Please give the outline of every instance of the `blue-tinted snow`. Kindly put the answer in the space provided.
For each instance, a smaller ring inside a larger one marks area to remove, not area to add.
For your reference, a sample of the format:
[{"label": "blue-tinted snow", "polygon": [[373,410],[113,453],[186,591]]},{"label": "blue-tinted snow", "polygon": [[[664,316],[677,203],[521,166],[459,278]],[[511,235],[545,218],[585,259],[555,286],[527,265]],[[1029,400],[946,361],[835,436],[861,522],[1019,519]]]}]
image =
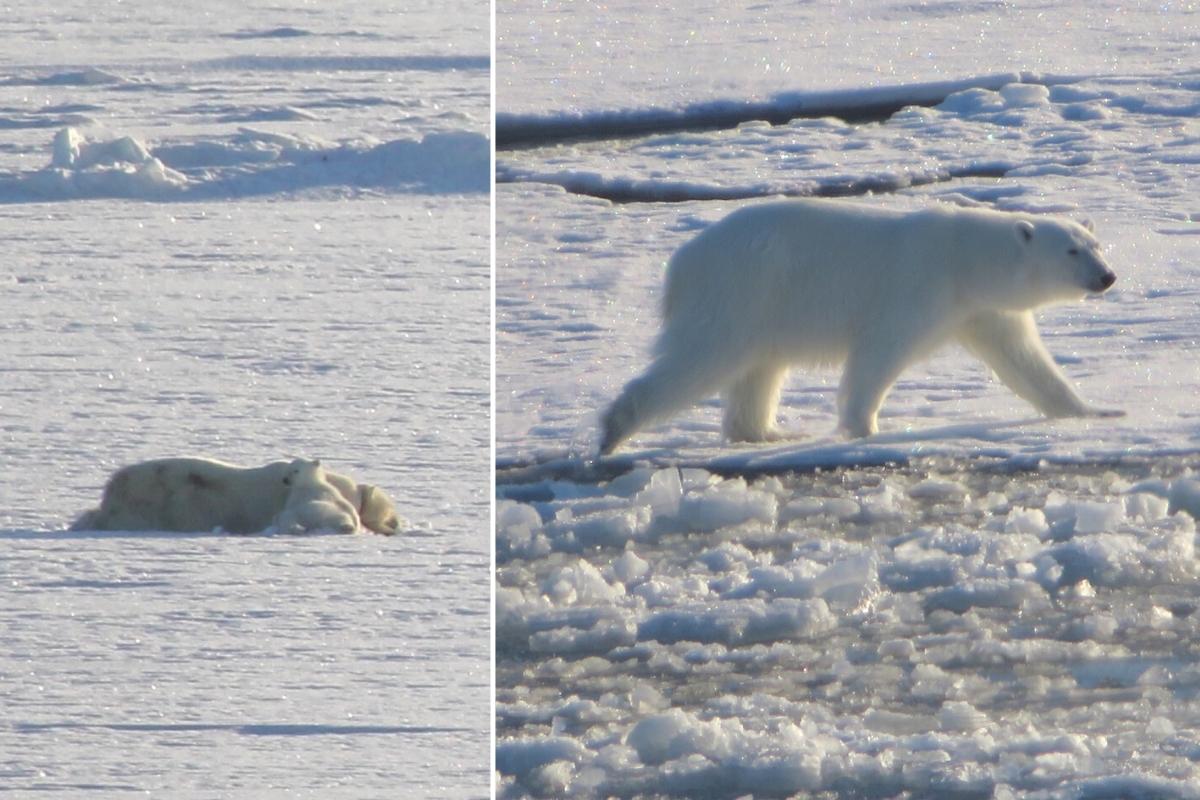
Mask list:
[{"label": "blue-tinted snow", "polygon": [[[19,797],[483,797],[488,787],[488,200],[488,6],[474,1],[404,9],[372,2],[340,7],[219,2],[187,7],[151,3],[16,5],[0,13],[0,287],[0,458],[7,475],[0,488],[0,708],[0,790]],[[291,455],[311,456],[390,493],[413,528],[395,537],[162,535],[63,531],[77,513],[97,502],[108,474],[126,462],[195,453],[252,465]]]}]

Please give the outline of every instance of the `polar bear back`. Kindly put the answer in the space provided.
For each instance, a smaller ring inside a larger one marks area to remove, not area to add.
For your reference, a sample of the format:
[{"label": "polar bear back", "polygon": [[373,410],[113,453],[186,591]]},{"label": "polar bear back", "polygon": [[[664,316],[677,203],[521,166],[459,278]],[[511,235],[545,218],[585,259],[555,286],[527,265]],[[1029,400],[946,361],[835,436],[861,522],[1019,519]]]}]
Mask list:
[{"label": "polar bear back", "polygon": [[290,488],[282,481],[290,462],[279,461],[255,468],[245,468],[210,459],[181,457],[150,460],[119,469],[108,481],[100,507],[89,513],[76,524],[100,530],[160,530],[176,532],[204,531],[220,528],[233,533],[252,533],[267,528],[286,498]]},{"label": "polar bear back", "polygon": [[897,314],[911,314],[927,307],[952,318],[961,280],[983,271],[1003,271],[1016,251],[1009,215],[982,210],[931,208],[908,212],[830,201],[799,200],[747,206],[712,225],[676,251],[668,266],[663,303],[664,327],[657,351],[669,350],[676,339],[695,345],[697,341],[746,339],[761,348],[765,341],[804,359],[839,364],[860,329]]}]

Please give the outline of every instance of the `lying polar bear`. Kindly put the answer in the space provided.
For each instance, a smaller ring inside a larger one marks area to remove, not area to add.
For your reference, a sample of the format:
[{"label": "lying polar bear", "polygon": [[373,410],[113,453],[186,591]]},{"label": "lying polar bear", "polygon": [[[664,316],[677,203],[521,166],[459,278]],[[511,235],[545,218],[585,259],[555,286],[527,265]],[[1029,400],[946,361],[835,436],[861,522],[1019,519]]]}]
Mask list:
[{"label": "lying polar bear", "polygon": [[[198,532],[219,529],[232,533],[254,533],[268,528],[283,510],[290,490],[284,480],[293,462],[279,461],[260,467],[246,468],[203,458],[165,458],[138,463],[118,470],[108,481],[99,507],[85,512],[72,524],[71,530],[155,530],[181,532]],[[390,498],[378,487],[358,483],[348,476],[325,471],[325,479],[355,508],[362,525],[371,531],[389,535],[399,531],[400,521]]]},{"label": "lying polar bear", "polygon": [[318,460],[295,459],[290,465],[282,480],[289,488],[283,509],[275,518],[274,525],[282,533],[299,533],[319,530],[343,533],[354,533],[359,529],[360,521],[357,511],[328,479],[328,475]]}]

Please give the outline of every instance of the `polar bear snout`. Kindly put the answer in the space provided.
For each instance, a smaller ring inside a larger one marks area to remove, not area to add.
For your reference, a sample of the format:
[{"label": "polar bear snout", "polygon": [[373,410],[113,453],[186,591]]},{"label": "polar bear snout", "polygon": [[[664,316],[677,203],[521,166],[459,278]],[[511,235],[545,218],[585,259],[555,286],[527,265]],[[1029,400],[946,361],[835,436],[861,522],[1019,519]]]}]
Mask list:
[{"label": "polar bear snout", "polygon": [[1082,273],[1079,277],[1082,288],[1090,294],[1101,294],[1108,290],[1117,280],[1117,276],[1098,253],[1073,251],[1073,255],[1081,262],[1077,268]]},{"label": "polar bear snout", "polygon": [[1117,280],[1116,274],[1111,270],[1103,267],[1099,272],[1092,276],[1087,289],[1091,294],[1101,294],[1108,290]]}]

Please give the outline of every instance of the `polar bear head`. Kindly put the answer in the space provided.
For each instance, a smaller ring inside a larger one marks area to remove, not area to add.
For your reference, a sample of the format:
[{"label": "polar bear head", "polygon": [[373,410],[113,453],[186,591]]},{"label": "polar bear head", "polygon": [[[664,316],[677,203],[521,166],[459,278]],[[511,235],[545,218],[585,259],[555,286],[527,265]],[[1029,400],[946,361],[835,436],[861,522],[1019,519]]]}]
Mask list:
[{"label": "polar bear head", "polygon": [[310,460],[298,458],[290,462],[282,477],[282,481],[285,486],[292,487],[326,483],[325,473],[319,460]]},{"label": "polar bear head", "polygon": [[1116,276],[1103,259],[1098,241],[1088,226],[1068,221],[1020,216],[1011,223],[1011,234],[1015,240],[1018,255],[1012,267],[1016,283],[1011,285],[1013,308],[1023,310],[1054,302],[1081,299],[1086,295],[1104,293],[1115,282]]}]

